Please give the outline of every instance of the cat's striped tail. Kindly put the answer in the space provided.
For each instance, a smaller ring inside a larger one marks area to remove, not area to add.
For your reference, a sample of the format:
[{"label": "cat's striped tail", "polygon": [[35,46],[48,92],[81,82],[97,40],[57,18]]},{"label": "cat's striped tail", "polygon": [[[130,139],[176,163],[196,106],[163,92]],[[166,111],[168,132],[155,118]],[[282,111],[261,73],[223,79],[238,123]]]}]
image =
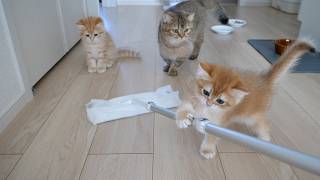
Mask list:
[{"label": "cat's striped tail", "polygon": [[126,49],[119,49],[118,52],[118,58],[140,58],[140,53],[130,50]]},{"label": "cat's striped tail", "polygon": [[212,9],[215,13],[218,18],[219,22],[223,24],[227,24],[229,20],[229,19],[224,9],[219,2],[216,1],[218,0],[197,0],[201,5],[207,9]]},{"label": "cat's striped tail", "polygon": [[297,40],[294,44],[289,47],[279,58],[276,63],[272,65],[271,69],[267,72],[266,77],[267,81],[271,83],[277,82],[282,77],[286,74],[291,67],[295,66],[296,63],[303,54],[307,52],[315,52],[315,48],[312,42],[311,41]]}]

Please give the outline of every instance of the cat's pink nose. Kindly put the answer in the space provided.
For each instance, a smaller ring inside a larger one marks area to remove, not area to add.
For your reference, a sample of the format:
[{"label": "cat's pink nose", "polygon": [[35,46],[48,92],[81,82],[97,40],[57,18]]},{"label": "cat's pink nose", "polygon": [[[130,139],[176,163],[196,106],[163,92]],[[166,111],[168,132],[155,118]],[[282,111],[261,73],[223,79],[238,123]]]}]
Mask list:
[{"label": "cat's pink nose", "polygon": [[209,101],[206,102],[207,106],[209,106],[213,105],[213,103]]}]

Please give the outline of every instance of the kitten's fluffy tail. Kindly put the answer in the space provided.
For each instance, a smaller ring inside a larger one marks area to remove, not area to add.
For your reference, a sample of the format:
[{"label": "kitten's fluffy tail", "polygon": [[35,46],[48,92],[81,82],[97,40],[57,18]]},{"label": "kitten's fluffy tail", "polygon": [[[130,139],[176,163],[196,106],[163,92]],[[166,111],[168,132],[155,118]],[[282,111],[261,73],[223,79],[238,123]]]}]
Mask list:
[{"label": "kitten's fluffy tail", "polygon": [[314,53],[315,52],[315,48],[312,42],[311,41],[301,40],[297,40],[294,44],[289,47],[280,57],[277,61],[271,68],[267,74],[267,81],[271,82],[272,83],[277,82],[282,76],[286,74],[289,69],[294,66],[299,59],[300,56],[309,51]]},{"label": "kitten's fluffy tail", "polygon": [[140,53],[130,50],[124,49],[119,49],[118,52],[118,58],[140,58]]},{"label": "kitten's fluffy tail", "polygon": [[216,1],[218,0],[195,0],[197,1],[204,7],[207,9],[213,9],[220,22],[220,23],[225,24],[227,24],[229,20],[229,19],[224,9],[219,2]]}]

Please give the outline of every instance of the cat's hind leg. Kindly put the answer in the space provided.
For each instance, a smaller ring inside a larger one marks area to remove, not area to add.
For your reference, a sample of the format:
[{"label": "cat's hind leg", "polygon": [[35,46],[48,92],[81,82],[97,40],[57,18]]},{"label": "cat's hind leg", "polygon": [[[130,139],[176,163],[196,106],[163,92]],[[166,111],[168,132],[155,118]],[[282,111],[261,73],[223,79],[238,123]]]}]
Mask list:
[{"label": "cat's hind leg", "polygon": [[206,159],[211,159],[215,157],[217,150],[217,143],[219,139],[215,136],[210,134],[205,134],[204,138],[200,147],[200,152],[201,156],[202,156]]},{"label": "cat's hind leg", "polygon": [[107,66],[107,62],[104,60],[103,59],[99,59],[97,62],[97,71],[98,73],[102,73],[106,72]]},{"label": "cat's hind leg", "polygon": [[96,59],[92,58],[88,58],[86,62],[87,64],[89,74],[90,73],[95,73],[97,70],[97,64]]},{"label": "cat's hind leg", "polygon": [[257,137],[266,141],[270,141],[271,139],[270,132],[270,128],[267,120],[265,115],[257,115],[253,117],[254,119],[254,121],[253,122],[249,124],[247,122],[247,124],[257,135]]}]

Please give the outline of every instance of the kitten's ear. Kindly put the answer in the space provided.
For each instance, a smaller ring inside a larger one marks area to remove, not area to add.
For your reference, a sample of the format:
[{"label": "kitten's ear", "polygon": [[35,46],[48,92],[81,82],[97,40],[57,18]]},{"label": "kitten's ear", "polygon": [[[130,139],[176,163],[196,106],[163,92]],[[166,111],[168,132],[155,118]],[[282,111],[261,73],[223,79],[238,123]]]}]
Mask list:
[{"label": "kitten's ear", "polygon": [[248,92],[243,90],[235,89],[231,89],[231,95],[236,99],[236,103],[239,103],[247,94],[248,96]]},{"label": "kitten's ear", "polygon": [[194,20],[195,13],[191,13],[193,14],[189,14],[187,17],[188,21],[191,22]]},{"label": "kitten's ear", "polygon": [[85,27],[82,20],[83,19],[79,20],[76,24],[79,30],[81,30],[81,31],[85,29]]},{"label": "kitten's ear", "polygon": [[210,78],[210,73],[212,72],[212,68],[210,64],[206,63],[200,63],[197,71],[197,77],[200,79],[209,80]]},{"label": "kitten's ear", "polygon": [[103,22],[99,22],[101,23],[96,24],[96,28],[99,29],[104,29],[104,25]]},{"label": "kitten's ear", "polygon": [[94,26],[99,29],[104,29],[104,25],[103,21],[100,17],[96,17],[95,22],[96,25]]},{"label": "kitten's ear", "polygon": [[172,22],[173,18],[173,13],[171,12],[167,12],[163,14],[162,20],[164,23],[168,23]]}]

